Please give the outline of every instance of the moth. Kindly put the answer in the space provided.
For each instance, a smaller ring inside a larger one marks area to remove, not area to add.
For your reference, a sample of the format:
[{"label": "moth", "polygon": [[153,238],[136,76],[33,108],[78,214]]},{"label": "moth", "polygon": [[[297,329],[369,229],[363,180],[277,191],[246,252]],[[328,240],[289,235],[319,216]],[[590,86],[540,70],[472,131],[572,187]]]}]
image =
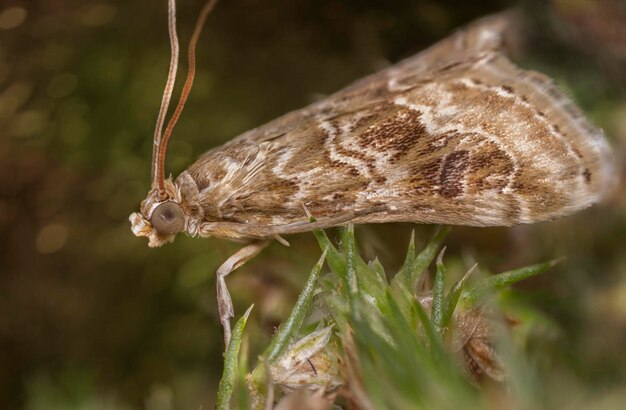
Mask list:
[{"label": "moth", "polygon": [[508,19],[498,16],[480,20],[414,56],[356,82],[329,97],[249,131],[206,153],[175,179],[165,178],[164,164],[167,141],[186,101],[194,76],[196,45],[202,24],[217,1],[209,1],[201,13],[189,46],[189,73],[181,98],[164,133],[162,129],[176,74],[178,54],[174,0],[169,0],[169,25],[172,54],[169,76],[155,130],[151,188],[139,211],[130,216],[133,234],[147,237],[152,248],[170,241],[179,233],[204,237],[213,236],[251,242],[219,267],[217,274],[219,308],[227,342],[230,334],[229,321],[233,311],[224,277],[259,252],[269,239],[284,242],[283,235],[348,224],[397,222],[481,226],[506,226],[550,220],[581,210],[598,201],[610,186],[612,155],[602,131],[591,124],[573,102],[544,75],[517,67],[503,53]]}]

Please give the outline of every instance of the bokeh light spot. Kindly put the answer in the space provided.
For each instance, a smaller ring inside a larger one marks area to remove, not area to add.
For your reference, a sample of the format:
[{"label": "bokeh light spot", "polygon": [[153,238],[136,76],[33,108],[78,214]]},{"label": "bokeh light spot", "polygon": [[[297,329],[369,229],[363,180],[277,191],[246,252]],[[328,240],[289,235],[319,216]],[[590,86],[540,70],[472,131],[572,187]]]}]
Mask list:
[{"label": "bokeh light spot", "polygon": [[69,95],[75,90],[78,83],[78,79],[75,75],[68,73],[64,73],[54,77],[48,85],[47,89],[47,93],[50,97],[55,98],[61,98],[65,97]]},{"label": "bokeh light spot", "polygon": [[30,110],[19,113],[15,117],[12,126],[13,134],[18,137],[31,137],[40,134],[45,128],[48,125],[47,116],[44,112],[36,110]]},{"label": "bokeh light spot", "polygon": [[0,29],[7,30],[16,28],[23,24],[26,19],[27,15],[26,9],[19,7],[10,7],[0,12]]},{"label": "bokeh light spot", "polygon": [[116,13],[114,6],[104,3],[100,3],[102,4],[97,4],[90,7],[85,11],[81,14],[80,21],[84,26],[93,27],[103,26],[112,21]]},{"label": "bokeh light spot", "polygon": [[38,234],[35,243],[37,251],[43,254],[52,254],[62,249],[66,244],[68,237],[68,230],[64,225],[55,223],[56,224],[50,224],[41,229]]}]

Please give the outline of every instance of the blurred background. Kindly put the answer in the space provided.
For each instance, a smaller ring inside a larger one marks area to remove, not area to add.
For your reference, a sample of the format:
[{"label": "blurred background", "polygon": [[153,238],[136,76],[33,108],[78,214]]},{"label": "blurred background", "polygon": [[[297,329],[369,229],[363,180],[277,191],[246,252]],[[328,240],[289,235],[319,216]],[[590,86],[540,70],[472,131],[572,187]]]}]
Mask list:
[{"label": "blurred background", "polygon": [[[216,239],[195,239],[179,236],[173,244],[150,250],[145,239],[133,237],[128,220],[149,189],[152,134],[169,60],[165,0],[3,0],[0,4],[0,408],[57,409],[211,408],[221,369],[223,341],[215,304],[214,271],[239,245]],[[176,175],[204,151],[266,121],[327,95],[356,79],[421,50],[470,20],[517,5],[527,16],[526,31],[514,58],[520,65],[550,74],[606,133],[621,162],[626,149],[626,5],[622,0],[481,1],[451,0],[230,0],[221,2],[210,17],[199,44],[196,83],[169,148],[166,170]],[[493,272],[564,256],[566,260],[551,272],[520,287],[542,318],[526,347],[530,358],[573,404],[593,401],[610,405],[626,399],[626,195],[622,182],[604,204],[555,222],[511,228],[454,228],[447,241],[449,257],[461,268],[471,258]],[[251,358],[260,352],[276,325],[289,312],[306,276],[321,253],[310,233],[288,237],[291,248],[274,243],[257,258],[228,279],[238,315],[253,302]],[[379,257],[390,270],[400,266],[412,228],[422,244],[434,231],[430,226],[388,225],[356,228],[364,255]],[[180,47],[184,50],[203,0],[178,1]],[[182,55],[180,72],[185,72],[186,55]],[[624,177],[623,166],[614,171]]]}]

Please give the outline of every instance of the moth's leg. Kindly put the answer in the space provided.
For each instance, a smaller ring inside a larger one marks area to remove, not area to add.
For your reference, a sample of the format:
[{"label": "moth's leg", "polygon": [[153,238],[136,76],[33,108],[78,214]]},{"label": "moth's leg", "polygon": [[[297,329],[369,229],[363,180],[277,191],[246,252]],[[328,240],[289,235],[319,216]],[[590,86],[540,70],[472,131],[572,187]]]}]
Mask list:
[{"label": "moth's leg", "polygon": [[225,346],[228,346],[231,336],[231,331],[230,320],[234,315],[234,310],[231,297],[224,278],[233,271],[241,266],[258,254],[264,248],[269,244],[269,241],[258,241],[250,244],[244,247],[226,260],[218,269],[216,273],[217,303],[220,320],[224,330],[224,334]]}]

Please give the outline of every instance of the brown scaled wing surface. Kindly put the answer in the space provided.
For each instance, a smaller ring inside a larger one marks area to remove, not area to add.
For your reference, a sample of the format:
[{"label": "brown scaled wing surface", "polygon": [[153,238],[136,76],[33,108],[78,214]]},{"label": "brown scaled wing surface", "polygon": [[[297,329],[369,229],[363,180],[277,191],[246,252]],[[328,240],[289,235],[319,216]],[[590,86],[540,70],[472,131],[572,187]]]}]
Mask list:
[{"label": "brown scaled wing surface", "polygon": [[504,225],[542,221],[565,215],[586,207],[597,201],[608,185],[610,152],[601,131],[590,124],[576,107],[542,74],[520,69],[498,52],[503,26],[494,20],[460,32],[413,57],[357,82],[324,100],[288,114],[249,132],[204,155],[187,170],[200,189],[199,199],[209,231],[221,226],[228,232],[230,223],[238,233],[225,236],[271,237],[275,235],[311,230],[304,207],[318,220],[314,227],[330,227],[348,222],[367,223],[400,221],[481,226]]}]

